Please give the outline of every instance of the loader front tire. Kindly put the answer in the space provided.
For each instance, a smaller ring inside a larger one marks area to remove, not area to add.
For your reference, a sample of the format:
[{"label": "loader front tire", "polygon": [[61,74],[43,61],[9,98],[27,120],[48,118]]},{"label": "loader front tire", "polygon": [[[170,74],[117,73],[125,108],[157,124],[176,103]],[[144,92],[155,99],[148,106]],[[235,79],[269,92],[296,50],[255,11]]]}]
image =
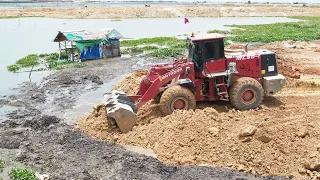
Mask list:
[{"label": "loader front tire", "polygon": [[159,103],[161,111],[164,115],[168,115],[170,114],[175,110],[184,110],[195,109],[196,105],[196,101],[195,96],[193,92],[187,88],[178,85],[171,87],[164,91],[160,99],[160,103]]},{"label": "loader front tire", "polygon": [[264,97],[264,90],[261,84],[255,79],[248,77],[243,77],[238,79],[237,79],[233,85],[231,87],[229,91],[230,101],[231,105],[237,109],[241,110],[245,110],[257,108],[262,102]]}]

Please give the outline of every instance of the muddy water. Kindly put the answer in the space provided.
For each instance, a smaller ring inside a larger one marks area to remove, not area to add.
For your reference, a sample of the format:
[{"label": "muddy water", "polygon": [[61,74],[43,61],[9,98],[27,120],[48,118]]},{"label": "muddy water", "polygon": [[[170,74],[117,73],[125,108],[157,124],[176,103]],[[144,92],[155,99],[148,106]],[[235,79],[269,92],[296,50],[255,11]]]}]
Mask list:
[{"label": "muddy water", "polygon": [[[29,81],[28,73],[21,73],[15,74],[7,72],[6,66],[12,64],[17,60],[29,54],[36,53],[36,54],[54,52],[58,52],[58,44],[53,42],[52,42],[59,30],[99,29],[112,27],[118,29],[125,37],[132,38],[136,38],[160,36],[174,36],[184,34],[189,34],[193,31],[205,32],[211,29],[228,29],[228,27],[224,27],[225,24],[262,24],[280,22],[296,21],[296,20],[285,18],[262,17],[239,18],[222,18],[189,18],[190,24],[184,24],[183,18],[161,19],[162,18],[148,19],[127,19],[120,21],[112,21],[108,19],[60,19],[38,18],[1,19],[0,20],[0,39],[3,41],[0,49],[1,59],[0,74],[1,80],[0,95],[9,94],[11,88],[24,81]],[[37,81],[47,74],[46,72],[38,72],[32,74],[32,81]]]},{"label": "muddy water", "polygon": [[104,84],[99,88],[93,91],[90,91],[86,93],[81,95],[76,102],[76,106],[72,107],[72,109],[68,109],[64,115],[63,117],[68,124],[73,124],[77,122],[81,116],[87,115],[92,112],[93,108],[94,105],[98,104],[102,104],[104,103],[103,94],[110,91],[115,84],[116,84],[123,79],[126,75],[122,75],[116,77],[107,83]]}]

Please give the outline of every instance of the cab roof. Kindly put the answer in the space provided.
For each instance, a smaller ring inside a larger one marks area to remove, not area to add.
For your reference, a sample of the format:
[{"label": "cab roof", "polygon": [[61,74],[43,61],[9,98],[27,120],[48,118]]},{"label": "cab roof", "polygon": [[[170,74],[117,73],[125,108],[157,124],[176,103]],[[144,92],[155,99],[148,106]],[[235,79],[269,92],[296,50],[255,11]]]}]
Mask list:
[{"label": "cab roof", "polygon": [[189,40],[193,41],[197,41],[210,40],[221,39],[226,38],[226,36],[221,34],[215,33],[211,33],[207,34],[194,34],[194,36],[191,35],[187,37]]}]

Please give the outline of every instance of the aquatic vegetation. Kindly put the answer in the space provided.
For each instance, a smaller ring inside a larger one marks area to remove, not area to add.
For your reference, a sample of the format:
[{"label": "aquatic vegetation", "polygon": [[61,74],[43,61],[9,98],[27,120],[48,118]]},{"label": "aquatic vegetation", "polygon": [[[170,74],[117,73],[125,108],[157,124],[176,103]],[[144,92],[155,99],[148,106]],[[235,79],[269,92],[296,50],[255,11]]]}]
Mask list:
[{"label": "aquatic vegetation", "polygon": [[177,37],[155,37],[153,38],[144,38],[133,40],[126,40],[120,41],[121,46],[135,46],[147,44],[149,45],[153,44],[161,46],[166,45],[172,45],[177,44],[183,42],[185,42],[185,40],[176,38]]},{"label": "aquatic vegetation", "polygon": [[[316,40],[320,39],[320,17],[290,17],[295,19],[304,20],[300,22],[276,23],[272,24],[252,25],[227,25],[227,26],[235,28],[231,30],[230,34],[235,35],[230,37],[230,39],[235,42],[263,42],[267,43],[277,41],[293,40],[294,41],[307,41]],[[209,32],[220,32],[216,30],[213,30]],[[227,34],[226,32],[221,34]]]},{"label": "aquatic vegetation", "polygon": [[232,32],[231,31],[223,30],[209,30],[208,33],[213,33],[226,34],[232,34]]},{"label": "aquatic vegetation", "polygon": [[[159,57],[163,58],[166,57],[176,57],[180,55],[181,55],[181,53],[186,47],[185,43],[185,39],[179,39],[175,37],[155,37],[153,38],[144,38],[133,40],[125,40],[120,42],[122,46],[127,48],[122,50],[121,51],[122,54],[134,54],[138,53],[140,54],[144,53],[148,56]],[[142,47],[138,47],[138,45],[146,45]],[[165,47],[160,47],[163,46]]]},{"label": "aquatic vegetation", "polygon": [[[81,62],[81,63],[68,60],[69,55],[70,54],[66,52],[62,52],[60,58],[65,60],[59,60],[58,62],[59,56],[59,54],[57,53],[42,54],[38,55],[34,54],[27,55],[27,56],[23,58],[18,60],[15,64],[7,66],[7,70],[11,72],[16,72],[20,70],[22,68],[35,66],[40,64],[39,60],[41,59],[44,61],[41,63],[44,63],[48,65],[49,69],[59,70],[61,69],[70,68],[80,68],[85,67],[88,65],[86,64]],[[39,71],[48,70],[48,69],[44,68],[37,69],[37,71]]]},{"label": "aquatic vegetation", "polygon": [[15,72],[14,73],[20,70],[20,67],[18,65],[14,64],[15,65],[11,65],[7,66],[7,70],[11,72]]},{"label": "aquatic vegetation", "polygon": [[172,57],[177,58],[182,55],[182,53],[184,49],[178,48],[162,48],[157,50],[156,50],[149,53],[147,53],[147,56],[157,57],[161,58]]},{"label": "aquatic vegetation", "polygon": [[34,54],[30,54],[25,57],[20,59],[15,63],[21,67],[31,67],[35,65],[38,65],[39,64],[38,59],[38,55]]}]

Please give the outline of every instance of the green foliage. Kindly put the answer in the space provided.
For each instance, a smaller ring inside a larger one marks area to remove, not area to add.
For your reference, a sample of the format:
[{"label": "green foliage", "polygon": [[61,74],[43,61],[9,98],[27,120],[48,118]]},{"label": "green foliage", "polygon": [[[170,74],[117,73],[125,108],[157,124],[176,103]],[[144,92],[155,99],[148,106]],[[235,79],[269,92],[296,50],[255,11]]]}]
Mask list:
[{"label": "green foliage", "polygon": [[129,49],[122,49],[120,50],[121,54],[129,54],[130,53]]},{"label": "green foliage", "polygon": [[159,49],[158,47],[154,46],[143,46],[145,47],[137,48],[137,49],[145,51],[147,51]]},{"label": "green foliage", "polygon": [[39,58],[40,56],[41,58],[49,56],[51,54],[39,54]]},{"label": "green foliage", "polygon": [[5,162],[4,161],[0,159],[0,173],[2,173],[5,167]]},{"label": "green foliage", "polygon": [[220,30],[210,30],[206,33],[212,33],[225,34],[232,34],[232,32],[231,31],[227,31],[226,29],[226,31]]},{"label": "green foliage", "polygon": [[[39,64],[39,58],[42,58],[49,64],[50,68],[57,70],[68,68],[80,68],[85,67],[88,65],[84,63],[78,63],[71,61],[58,61],[59,55],[59,53],[51,53],[49,54],[42,54],[38,55],[34,54],[31,54],[23,58],[18,60],[14,65],[7,66],[8,71],[13,72],[17,72],[20,68],[24,67],[28,67]],[[62,52],[60,58],[61,59],[68,59],[69,55],[69,53],[67,52]],[[45,70],[47,69],[41,68],[43,69],[38,69],[38,71]]]},{"label": "green foliage", "polygon": [[34,54],[29,54],[31,55],[27,55],[26,57],[20,59],[15,63],[18,65],[22,67],[30,67],[36,65],[38,65],[39,64],[38,59],[38,55]]},{"label": "green foliage", "polygon": [[47,61],[49,64],[50,69],[59,70],[67,68],[82,68],[87,66],[87,64],[81,62],[81,63],[70,61],[62,61],[51,60]]},{"label": "green foliage", "polygon": [[184,43],[180,43],[178,44],[172,45],[168,48],[180,48],[181,49],[186,48],[186,44]]},{"label": "green foliage", "polygon": [[320,39],[320,17],[292,17],[301,20],[305,20],[307,21],[297,22],[280,23],[257,25],[228,25],[228,26],[236,28],[231,31],[231,34],[236,35],[229,38],[236,42],[263,42],[267,43],[277,41],[293,40],[294,41],[309,41],[316,40]]},{"label": "green foliage", "polygon": [[13,168],[9,173],[10,178],[13,180],[36,180],[35,172],[31,170],[24,168],[25,169],[17,168]]},{"label": "green foliage", "polygon": [[173,48],[163,48],[156,50],[146,54],[148,55],[146,56],[158,57],[163,58],[170,57],[174,57],[176,58],[180,56],[181,54],[182,56],[182,51],[185,49]]},{"label": "green foliage", "polygon": [[7,66],[7,70],[11,72],[15,72],[14,73],[18,71],[19,71],[20,67],[18,65],[14,64],[15,65],[11,65]]},{"label": "green foliage", "polygon": [[143,38],[135,40],[124,40],[120,42],[121,46],[136,46],[144,44],[154,44],[162,46],[163,45],[171,45],[179,43],[184,42],[184,40],[179,39],[175,37],[155,37],[153,38]]}]

